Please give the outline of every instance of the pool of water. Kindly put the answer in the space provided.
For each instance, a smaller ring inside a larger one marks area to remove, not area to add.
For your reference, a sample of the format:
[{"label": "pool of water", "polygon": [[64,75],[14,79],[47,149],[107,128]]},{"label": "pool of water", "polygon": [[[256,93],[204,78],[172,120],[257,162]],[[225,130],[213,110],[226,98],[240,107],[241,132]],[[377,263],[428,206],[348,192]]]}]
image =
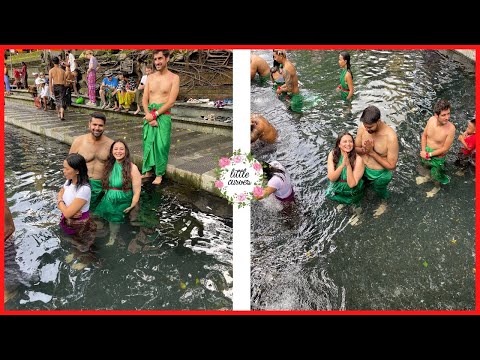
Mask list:
[{"label": "pool of water", "polygon": [[[276,159],[284,165],[291,175],[297,201],[295,209],[282,210],[277,201],[271,198],[252,204],[251,253],[251,309],[348,310],[474,310],[475,303],[475,167],[462,171],[453,164],[460,144],[456,139],[447,157],[447,172],[452,181],[431,198],[426,194],[434,188],[432,181],[417,186],[421,134],[438,98],[447,98],[452,105],[451,118],[457,129],[456,137],[466,129],[467,121],[475,116],[475,65],[468,61],[460,62],[448,52],[430,50],[424,51],[350,50],[355,89],[352,103],[344,102],[335,90],[339,82],[338,51],[287,51],[287,57],[296,67],[300,82],[300,90],[305,99],[303,114],[289,112],[285,103],[278,99],[271,88],[253,82],[251,88],[251,112],[263,114],[279,131],[279,139],[274,146],[263,147],[253,144],[252,151],[257,159],[268,161]],[[359,217],[352,207],[337,208],[338,204],[324,197],[327,186],[327,155],[334,145],[337,134],[346,131],[356,134],[361,112],[369,105],[376,105],[381,111],[381,118],[397,132],[400,147],[398,164],[389,187],[392,194],[385,213],[376,218],[372,215],[381,202],[370,190],[361,204],[362,211]],[[253,51],[272,64],[272,50]]]},{"label": "pool of water", "polygon": [[14,242],[5,248],[5,284],[12,297],[5,305],[5,310],[51,310],[68,309],[137,310],[232,309],[232,208],[223,200],[202,191],[195,191],[168,181],[159,188],[148,186],[142,190],[140,211],[135,222],[122,225],[118,241],[113,246],[106,246],[109,236],[108,224],[100,220],[93,254],[82,255],[74,251],[67,237],[59,228],[60,213],[56,206],[56,194],[65,181],[62,171],[63,161],[68,153],[69,146],[49,138],[37,135],[10,125],[5,125],[5,195],[13,216],[16,228]]}]

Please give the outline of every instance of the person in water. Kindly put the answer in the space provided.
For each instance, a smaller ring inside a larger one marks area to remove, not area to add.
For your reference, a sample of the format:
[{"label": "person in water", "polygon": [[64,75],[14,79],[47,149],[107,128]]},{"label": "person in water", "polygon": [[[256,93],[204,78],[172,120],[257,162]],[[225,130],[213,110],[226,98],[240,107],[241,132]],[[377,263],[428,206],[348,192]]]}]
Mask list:
[{"label": "person in water", "polygon": [[259,80],[261,84],[266,84],[270,78],[270,68],[267,62],[261,57],[257,55],[253,54],[251,54],[250,64],[251,66],[251,80],[253,80],[258,72],[259,78]]},{"label": "person in water", "polygon": [[381,120],[381,114],[379,109],[375,106],[371,105],[364,109],[360,118],[361,122],[358,128],[355,146],[356,153],[361,156],[365,165],[364,177],[372,184],[373,189],[381,199],[385,199],[389,197],[389,193],[387,187],[392,178],[392,172],[396,167],[398,159],[398,152],[399,148],[397,135],[391,127]]},{"label": "person in water", "polygon": [[342,51],[339,55],[339,59],[338,61],[339,65],[342,70],[340,76],[340,83],[337,88],[337,91],[340,91],[343,100],[351,100],[354,91],[353,80],[353,74],[351,70],[350,59],[350,55],[347,51]]},{"label": "person in water", "polygon": [[66,181],[62,188],[57,195],[57,205],[62,214],[60,222],[60,226],[65,233],[73,236],[73,244],[82,252],[89,251],[95,240],[96,226],[95,222],[91,220],[89,209],[90,209],[91,191],[88,175],[88,172],[85,158],[81,155],[76,153],[72,153],[67,156],[63,163],[63,171]]},{"label": "person in water", "polygon": [[455,163],[462,166],[466,166],[469,162],[473,162],[475,165],[476,133],[476,128],[475,119],[473,119],[468,122],[467,129],[463,133],[459,135],[458,140],[462,145],[457,155],[457,159]]},{"label": "person in water", "polygon": [[295,66],[287,59],[286,50],[274,50],[273,52],[275,61],[282,65],[283,69],[283,75],[285,82],[282,86],[277,87],[276,91],[277,95],[281,95],[285,93],[289,96],[290,100],[290,107],[291,111],[296,112],[302,112],[303,106],[303,97],[300,93],[299,89],[299,85],[297,72]]},{"label": "person in water", "polygon": [[355,149],[355,144],[353,136],[346,131],[338,136],[333,150],[329,153],[327,161],[327,167],[328,171],[327,175],[330,182],[326,192],[327,198],[346,204],[357,203],[363,198],[364,192],[364,185],[363,176],[365,167],[361,156],[357,156]]},{"label": "person in water", "polygon": [[277,136],[277,131],[274,126],[269,123],[266,118],[259,114],[251,114],[251,143],[252,143],[258,140],[262,141],[266,143],[271,144],[275,143]]},{"label": "person in water", "polygon": [[441,98],[435,105],[433,110],[434,114],[428,121],[423,132],[421,140],[421,148],[420,155],[423,163],[431,168],[430,173],[434,181],[445,185],[450,182],[450,178],[445,173],[444,167],[447,153],[453,143],[455,135],[455,125],[449,121],[451,106],[447,100]]},{"label": "person in water", "polygon": [[263,172],[267,181],[267,186],[263,190],[263,195],[253,195],[259,200],[263,199],[273,194],[274,194],[277,199],[283,202],[289,202],[294,201],[294,191],[291,182],[289,174],[285,170],[284,166],[277,161],[273,161],[270,163],[262,162]]},{"label": "person in water", "polygon": [[141,190],[141,175],[137,166],[131,161],[129,148],[124,140],[118,139],[113,142],[110,148],[109,156],[105,165],[102,180],[102,187],[106,191],[95,212],[99,216],[109,221],[110,227],[110,241],[105,245],[113,245],[115,241],[120,228],[120,223],[124,223],[126,215],[138,204]]}]

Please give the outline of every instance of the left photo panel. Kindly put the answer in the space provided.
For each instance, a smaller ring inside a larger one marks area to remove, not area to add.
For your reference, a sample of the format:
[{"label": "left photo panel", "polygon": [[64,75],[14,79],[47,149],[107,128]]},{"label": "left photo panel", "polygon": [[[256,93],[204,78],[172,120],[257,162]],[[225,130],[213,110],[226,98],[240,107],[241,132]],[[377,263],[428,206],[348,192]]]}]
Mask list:
[{"label": "left photo panel", "polygon": [[4,311],[48,310],[120,310],[124,311],[233,310],[233,208],[215,186],[221,158],[231,156],[233,139],[233,51],[226,49],[100,49],[83,46],[79,49],[42,48],[38,49],[4,49],[4,204],[5,208]]}]

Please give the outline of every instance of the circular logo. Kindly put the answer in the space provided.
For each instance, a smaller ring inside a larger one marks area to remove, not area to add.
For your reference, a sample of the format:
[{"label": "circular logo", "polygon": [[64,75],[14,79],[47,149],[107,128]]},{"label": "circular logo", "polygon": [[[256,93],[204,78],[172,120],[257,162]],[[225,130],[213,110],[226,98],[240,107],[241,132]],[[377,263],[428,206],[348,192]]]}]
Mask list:
[{"label": "circular logo", "polygon": [[263,190],[262,186],[263,180],[263,171],[261,163],[256,160],[251,154],[243,154],[238,150],[230,157],[222,157],[219,161],[219,168],[216,169],[217,179],[213,185],[221,192],[223,197],[227,199],[230,204],[236,204],[240,208],[249,204],[251,200],[255,199],[263,195]]}]

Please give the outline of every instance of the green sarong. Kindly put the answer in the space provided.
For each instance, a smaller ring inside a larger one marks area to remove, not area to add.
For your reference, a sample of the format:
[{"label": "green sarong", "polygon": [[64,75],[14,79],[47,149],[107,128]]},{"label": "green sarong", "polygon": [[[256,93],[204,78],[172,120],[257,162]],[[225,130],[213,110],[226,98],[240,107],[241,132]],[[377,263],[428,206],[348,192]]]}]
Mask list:
[{"label": "green sarong", "polygon": [[[340,176],[338,180],[330,183],[326,191],[326,197],[333,200],[346,204],[358,203],[363,197],[364,193],[364,182],[362,178],[354,188],[350,188],[347,182],[347,169],[348,168],[344,167]],[[343,163],[343,155],[341,155],[337,167]]]},{"label": "green sarong", "polygon": [[122,190],[122,164],[115,162],[115,163],[109,178],[109,187],[106,191],[102,199],[98,205],[95,213],[99,216],[113,223],[125,223],[125,214],[122,212],[131,205],[133,194],[132,189],[125,191]]},{"label": "green sarong", "polygon": [[341,95],[343,100],[347,100],[347,97],[349,93],[348,85],[345,80],[346,75],[348,71],[348,69],[344,69],[341,73],[340,78],[341,91]]},{"label": "green sarong", "polygon": [[[142,175],[149,171],[155,166],[155,176],[163,176],[166,171],[170,146],[171,124],[171,118],[170,111],[167,110],[168,114],[161,114],[157,119],[158,127],[152,127],[145,119],[143,125],[143,158]],[[149,113],[154,109],[158,110],[163,104],[157,104],[153,103],[148,106]]]},{"label": "green sarong", "polygon": [[[448,184],[450,181],[450,177],[445,174],[445,164],[446,156],[440,157],[434,156],[427,160],[422,158],[422,163],[431,167],[431,177],[442,184]],[[426,152],[432,152],[436,149],[433,149],[426,145]]]},{"label": "green sarong", "polygon": [[291,111],[300,113],[301,111],[302,113],[303,105],[303,96],[299,93],[295,94],[289,93],[288,94],[290,97],[290,107]]},{"label": "green sarong", "polygon": [[271,78],[271,76],[269,72],[268,74],[264,76],[260,76],[259,74],[259,81],[260,85],[265,85],[269,83]]},{"label": "green sarong", "polygon": [[96,208],[100,202],[104,194],[104,193],[101,180],[97,179],[89,179],[89,181],[91,189],[91,195],[89,211],[94,212]]},{"label": "green sarong", "polygon": [[375,191],[380,198],[384,199],[389,198],[390,194],[387,188],[388,183],[392,180],[392,171],[386,169],[376,170],[365,167],[364,177],[371,182],[373,190]]}]

